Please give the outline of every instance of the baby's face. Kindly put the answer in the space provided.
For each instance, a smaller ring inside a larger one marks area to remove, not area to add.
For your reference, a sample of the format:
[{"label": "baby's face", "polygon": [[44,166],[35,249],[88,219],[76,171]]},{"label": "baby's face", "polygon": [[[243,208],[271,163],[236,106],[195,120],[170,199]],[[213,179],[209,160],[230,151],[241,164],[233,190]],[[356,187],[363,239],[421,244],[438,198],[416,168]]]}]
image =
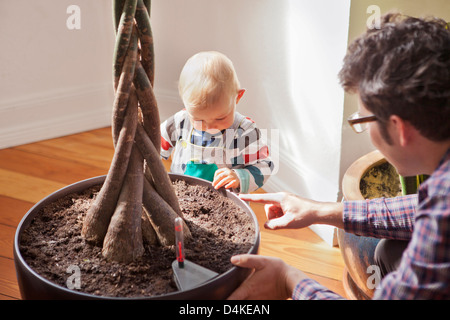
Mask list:
[{"label": "baby's face", "polygon": [[205,131],[211,134],[214,134],[228,128],[233,124],[236,105],[235,99],[222,99],[222,101],[212,104],[205,108],[190,107],[186,107],[191,122],[195,129],[201,131]]}]

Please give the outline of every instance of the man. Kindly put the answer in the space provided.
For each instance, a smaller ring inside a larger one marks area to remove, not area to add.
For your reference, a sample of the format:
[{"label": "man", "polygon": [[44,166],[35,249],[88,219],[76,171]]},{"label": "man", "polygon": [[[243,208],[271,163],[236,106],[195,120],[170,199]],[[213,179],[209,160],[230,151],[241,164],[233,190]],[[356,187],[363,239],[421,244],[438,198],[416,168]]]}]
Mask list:
[{"label": "man", "polygon": [[[350,117],[349,123],[357,133],[367,129],[374,145],[398,171],[403,176],[422,174],[431,174],[416,195],[393,198],[339,203],[322,203],[301,198],[293,194],[283,193],[252,195],[240,195],[241,199],[266,203],[267,228],[302,228],[314,224],[329,224],[356,234],[408,241],[397,267],[385,276],[373,299],[450,299],[450,84],[450,30],[445,21],[437,19],[420,19],[394,14],[383,15],[380,29],[369,30],[350,45],[339,76],[344,89],[359,96],[359,111]],[[245,268],[252,268],[256,271],[231,295],[231,299],[343,299],[307,277],[303,272],[288,265],[279,259],[253,255],[232,256],[232,263]]]}]

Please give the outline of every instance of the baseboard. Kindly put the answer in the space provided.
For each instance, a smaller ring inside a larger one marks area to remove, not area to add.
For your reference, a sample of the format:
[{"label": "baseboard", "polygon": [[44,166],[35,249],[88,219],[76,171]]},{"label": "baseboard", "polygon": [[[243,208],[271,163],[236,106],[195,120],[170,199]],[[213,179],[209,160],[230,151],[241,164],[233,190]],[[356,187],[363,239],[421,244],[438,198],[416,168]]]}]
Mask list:
[{"label": "baseboard", "polygon": [[[0,149],[86,131],[111,125],[111,115],[114,95],[111,83],[98,84],[74,87],[31,94],[26,94],[19,98],[6,101],[0,101]],[[159,108],[161,122],[182,108],[182,103],[177,93],[166,90],[155,90]]]},{"label": "baseboard", "polygon": [[87,86],[74,87],[31,95],[27,95],[13,100],[5,101],[0,101],[0,149],[81,132],[111,125],[111,117],[113,98],[113,93],[111,85],[107,83]]}]

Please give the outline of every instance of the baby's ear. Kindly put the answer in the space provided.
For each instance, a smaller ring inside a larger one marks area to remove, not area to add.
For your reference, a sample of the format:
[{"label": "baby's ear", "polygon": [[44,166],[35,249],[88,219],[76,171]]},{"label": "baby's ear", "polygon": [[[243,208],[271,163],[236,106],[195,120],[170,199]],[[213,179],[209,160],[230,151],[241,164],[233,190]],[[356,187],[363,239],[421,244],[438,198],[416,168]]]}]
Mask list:
[{"label": "baby's ear", "polygon": [[246,90],[244,89],[240,89],[238,92],[238,94],[236,98],[236,104],[238,103],[244,94]]}]

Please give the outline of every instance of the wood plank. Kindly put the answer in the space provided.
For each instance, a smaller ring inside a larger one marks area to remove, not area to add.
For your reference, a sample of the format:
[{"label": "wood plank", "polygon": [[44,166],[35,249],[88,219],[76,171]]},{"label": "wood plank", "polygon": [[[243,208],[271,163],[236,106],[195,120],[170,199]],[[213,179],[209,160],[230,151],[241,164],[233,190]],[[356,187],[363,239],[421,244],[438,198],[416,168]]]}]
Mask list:
[{"label": "wood plank", "polygon": [[165,168],[169,173],[170,171],[171,162],[168,160],[166,160],[162,159],[163,164]]},{"label": "wood plank", "polygon": [[312,244],[299,240],[281,236],[275,233],[268,234],[265,232],[261,232],[261,243],[260,254],[269,256],[280,257],[287,263],[303,271],[337,280],[342,280],[344,264],[340,254],[339,249],[335,248]]},{"label": "wood plank", "polygon": [[3,257],[13,259],[13,245],[16,228],[14,227],[4,225],[0,224],[0,257]]},{"label": "wood plank", "polygon": [[0,292],[1,294],[12,298],[19,299],[21,298],[19,289],[16,276],[14,262],[13,260],[8,258],[0,257]]},{"label": "wood plank", "polygon": [[54,159],[58,156],[54,154],[41,155],[12,148],[10,149],[1,150],[0,164],[0,168],[10,171],[25,174],[31,176],[50,180],[67,184],[71,184],[78,181],[101,175],[107,174],[108,169],[94,167],[75,161],[72,159]]},{"label": "wood plank", "polygon": [[10,297],[2,294],[0,294],[0,300],[19,300],[19,298]]},{"label": "wood plank", "polygon": [[106,147],[79,142],[76,137],[70,136],[48,140],[47,140],[36,143],[15,147],[15,149],[37,154],[45,156],[50,155],[56,159],[63,160],[67,160],[77,162],[97,168],[108,170],[114,154],[114,149],[111,147]]},{"label": "wood plank", "polygon": [[13,227],[17,227],[19,223],[22,218],[34,204],[34,203],[29,202],[11,198],[0,195],[0,224],[7,225]]},{"label": "wood plank", "polygon": [[76,139],[82,143],[88,143],[92,145],[96,145],[107,148],[113,149],[113,144],[111,127],[105,127],[107,128],[102,128],[84,132],[71,136]]},{"label": "wood plank", "polygon": [[29,202],[34,203],[38,202],[46,196],[61,188],[66,186],[66,184],[45,179],[33,177],[28,175],[5,170],[0,168],[0,195],[6,196],[12,198]]}]

